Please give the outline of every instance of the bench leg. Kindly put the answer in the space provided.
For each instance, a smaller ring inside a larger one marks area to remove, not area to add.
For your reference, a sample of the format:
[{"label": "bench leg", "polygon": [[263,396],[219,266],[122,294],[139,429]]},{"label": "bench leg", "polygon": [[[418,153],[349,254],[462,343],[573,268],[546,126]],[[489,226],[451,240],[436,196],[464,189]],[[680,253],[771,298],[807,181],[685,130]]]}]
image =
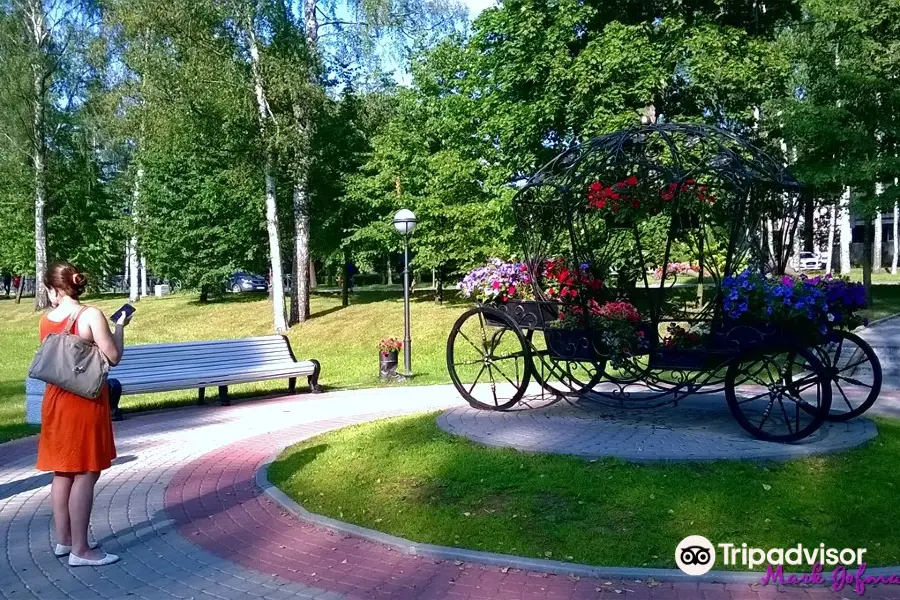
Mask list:
[{"label": "bench leg", "polygon": [[201,406],[206,405],[205,396],[205,388],[199,388],[198,393],[198,399],[197,404]]},{"label": "bench leg", "polygon": [[228,396],[228,386],[219,386],[219,398],[221,406],[230,406],[231,404],[230,400]]},{"label": "bench leg", "polygon": [[321,370],[321,366],[319,362],[315,360],[310,361],[315,365],[315,369],[313,374],[308,377],[308,381],[309,387],[311,393],[321,393],[322,391],[319,385],[319,378]]},{"label": "bench leg", "polygon": [[296,393],[296,385],[297,379],[298,378],[294,377],[293,378],[289,378],[289,393],[292,394]]},{"label": "bench leg", "polygon": [[108,385],[109,398],[109,402],[111,413],[111,417],[113,421],[122,421],[124,418],[119,405],[122,393],[122,388],[121,383],[116,379],[110,377],[107,381]]}]

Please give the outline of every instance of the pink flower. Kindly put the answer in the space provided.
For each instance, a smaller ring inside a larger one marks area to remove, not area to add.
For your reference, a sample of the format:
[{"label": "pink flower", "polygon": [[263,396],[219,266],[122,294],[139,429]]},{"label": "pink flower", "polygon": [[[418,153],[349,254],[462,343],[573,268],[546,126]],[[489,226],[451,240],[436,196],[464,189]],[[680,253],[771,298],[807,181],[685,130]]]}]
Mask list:
[{"label": "pink flower", "polygon": [[499,281],[493,281],[492,284],[493,289],[497,290],[501,288],[500,283]]}]

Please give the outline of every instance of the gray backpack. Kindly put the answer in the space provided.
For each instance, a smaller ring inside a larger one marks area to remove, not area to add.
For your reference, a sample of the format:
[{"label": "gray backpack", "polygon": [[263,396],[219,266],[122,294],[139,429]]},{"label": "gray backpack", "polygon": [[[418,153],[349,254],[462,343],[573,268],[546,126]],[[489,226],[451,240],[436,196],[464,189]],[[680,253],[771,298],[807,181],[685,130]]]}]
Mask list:
[{"label": "gray backpack", "polygon": [[61,333],[52,333],[45,338],[35,356],[29,370],[29,376],[91,400],[98,398],[107,379],[109,370],[108,360],[95,344],[72,333],[72,329],[85,308],[83,307],[77,313],[69,317],[65,331]]}]

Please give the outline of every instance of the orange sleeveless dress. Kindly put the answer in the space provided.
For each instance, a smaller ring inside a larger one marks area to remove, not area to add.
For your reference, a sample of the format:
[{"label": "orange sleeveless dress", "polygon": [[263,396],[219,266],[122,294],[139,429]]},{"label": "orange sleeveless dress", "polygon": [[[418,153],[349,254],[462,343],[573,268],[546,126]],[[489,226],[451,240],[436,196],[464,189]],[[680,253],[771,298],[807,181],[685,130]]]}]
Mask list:
[{"label": "orange sleeveless dress", "polygon": [[[47,384],[42,406],[42,422],[38,445],[37,469],[43,471],[65,472],[69,473],[98,472],[109,468],[116,455],[109,403],[109,386],[104,386],[99,397],[93,400],[79,396],[51,384]],[[57,323],[42,315],[39,328],[41,342],[48,334],[65,332],[67,320]]]}]

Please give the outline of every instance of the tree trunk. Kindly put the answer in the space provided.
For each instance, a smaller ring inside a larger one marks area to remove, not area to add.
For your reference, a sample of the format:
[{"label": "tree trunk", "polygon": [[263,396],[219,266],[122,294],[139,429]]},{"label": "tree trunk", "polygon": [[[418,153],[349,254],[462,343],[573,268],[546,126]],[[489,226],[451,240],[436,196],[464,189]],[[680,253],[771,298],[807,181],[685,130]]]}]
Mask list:
[{"label": "tree trunk", "polygon": [[387,284],[389,285],[393,285],[393,278],[392,273],[391,258],[389,253],[387,260]]},{"label": "tree trunk", "polygon": [[309,237],[310,227],[307,196],[306,195],[306,177],[300,177],[295,181],[293,193],[294,229],[294,246],[295,250],[294,263],[294,279],[290,307],[290,325],[307,321],[310,314],[309,300],[310,286],[309,267],[310,263],[309,248]]},{"label": "tree trunk", "polygon": [[349,266],[350,260],[349,253],[345,253],[343,263],[342,288],[342,307],[346,307],[349,306],[349,287],[350,271]]},{"label": "tree trunk", "polygon": [[873,246],[872,267],[873,271],[880,271],[882,268],[882,258],[883,242],[882,238],[883,220],[882,214],[879,210],[876,215],[874,226],[874,239]]},{"label": "tree trunk", "polygon": [[46,138],[46,121],[47,69],[44,63],[44,48],[49,36],[47,29],[41,0],[29,0],[25,12],[26,24],[32,37],[34,54],[32,60],[32,161],[34,173],[35,247],[35,310],[43,310],[49,306],[49,299],[43,282],[47,267],[46,203],[47,193],[46,155],[47,151]]},{"label": "tree trunk", "polygon": [[199,301],[202,305],[203,304],[207,303],[209,298],[209,286],[205,284],[201,286]]},{"label": "tree trunk", "polygon": [[24,290],[25,280],[25,274],[21,274],[19,280],[19,284],[17,287],[16,292],[15,303],[20,305],[22,296]]},{"label": "tree trunk", "polygon": [[815,245],[815,197],[811,194],[807,196],[807,201],[804,206],[804,216],[803,251],[813,252]]},{"label": "tree trunk", "polygon": [[873,256],[872,259],[872,267],[873,271],[880,271],[882,267],[883,241],[883,216],[881,211],[880,200],[884,190],[884,184],[880,183],[876,183],[875,192],[879,202],[879,208],[876,214],[875,223]]},{"label": "tree trunk", "polygon": [[264,174],[265,180],[266,215],[269,244],[271,277],[270,279],[274,327],[275,333],[283,333],[287,331],[287,322],[285,312],[283,266],[282,262],[276,199],[276,186],[274,174],[274,160],[272,148],[265,134],[271,117],[260,66],[260,56],[253,21],[251,18],[247,24],[248,45],[251,58],[251,69],[255,94],[265,145]]},{"label": "tree trunk", "polygon": [[900,240],[898,240],[898,221],[900,221],[900,206],[896,201],[893,210],[893,222],[892,226],[893,232],[893,249],[891,274],[896,276],[898,269],[898,254],[900,254]]},{"label": "tree trunk", "polygon": [[140,268],[140,281],[141,285],[140,292],[140,297],[145,299],[148,295],[148,281],[146,265],[146,259],[144,255],[140,254],[139,262]]},{"label": "tree trunk", "polygon": [[130,302],[137,302],[139,299],[139,268],[137,254],[137,239],[133,234],[130,239],[128,248],[129,270],[130,275],[129,288],[129,298]]},{"label": "tree trunk", "polygon": [[433,276],[434,278],[433,285],[435,293],[435,303],[439,305],[443,304],[443,267],[439,267],[433,270]]},{"label": "tree trunk", "polygon": [[871,306],[872,268],[873,263],[872,258],[872,244],[871,221],[865,223],[863,249],[862,265],[863,277],[863,283],[866,297],[867,305]]},{"label": "tree trunk", "polygon": [[833,257],[834,241],[837,217],[837,209],[833,204],[830,208],[829,231],[828,240],[826,268],[826,273],[832,273],[833,267]]},{"label": "tree trunk", "polygon": [[852,234],[850,223],[850,197],[851,191],[848,185],[842,195],[841,202],[840,223],[841,265],[840,263],[841,274],[849,274],[851,269],[850,254],[850,245]]},{"label": "tree trunk", "polygon": [[318,287],[316,270],[315,261],[310,258],[309,265],[310,288],[315,289]]}]

